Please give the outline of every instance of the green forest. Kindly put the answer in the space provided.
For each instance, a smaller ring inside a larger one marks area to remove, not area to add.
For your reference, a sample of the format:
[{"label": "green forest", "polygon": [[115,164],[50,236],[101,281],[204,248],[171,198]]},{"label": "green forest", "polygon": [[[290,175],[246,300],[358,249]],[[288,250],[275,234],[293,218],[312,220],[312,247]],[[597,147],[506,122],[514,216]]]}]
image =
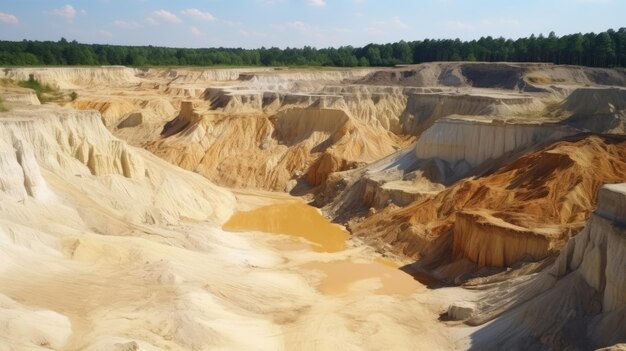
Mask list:
[{"label": "green forest", "polygon": [[0,65],[9,66],[44,65],[117,65],[140,66],[208,66],[216,65],[239,66],[328,66],[345,67],[388,66],[435,61],[499,61],[522,62],[545,62],[602,67],[626,67],[626,28],[598,33],[576,34],[558,36],[552,31],[548,36],[538,35],[514,40],[502,38],[485,37],[470,41],[446,39],[414,41],[402,41],[386,44],[370,44],[363,47],[316,48],[310,47],[281,49],[276,47],[255,49],[227,48],[202,48],[196,49],[147,46],[130,46],[83,44],[63,38],[57,42],[47,41],[0,41]]}]

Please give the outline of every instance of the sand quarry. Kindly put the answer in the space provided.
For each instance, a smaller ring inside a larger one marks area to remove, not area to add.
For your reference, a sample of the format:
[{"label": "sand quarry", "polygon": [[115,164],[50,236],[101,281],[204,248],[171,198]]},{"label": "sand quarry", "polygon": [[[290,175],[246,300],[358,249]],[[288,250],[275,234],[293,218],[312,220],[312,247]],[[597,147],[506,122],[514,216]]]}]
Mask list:
[{"label": "sand quarry", "polygon": [[[626,348],[626,75],[625,71],[541,64],[443,62],[385,69],[323,70],[264,68],[233,69],[92,67],[60,68],[6,68],[1,71],[0,96],[6,111],[0,112],[0,350],[585,350]],[[42,103],[34,91],[18,87],[17,82],[34,79],[57,90],[56,100]]]}]

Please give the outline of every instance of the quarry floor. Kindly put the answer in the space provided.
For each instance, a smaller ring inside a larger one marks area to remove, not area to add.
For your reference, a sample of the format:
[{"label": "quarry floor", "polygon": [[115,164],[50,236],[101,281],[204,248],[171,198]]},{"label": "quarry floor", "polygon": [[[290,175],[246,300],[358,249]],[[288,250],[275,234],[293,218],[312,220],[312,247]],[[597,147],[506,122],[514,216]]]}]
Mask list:
[{"label": "quarry floor", "polygon": [[[457,288],[429,289],[397,268],[403,263],[379,256],[370,247],[353,242],[342,227],[331,223],[317,210],[300,199],[281,194],[252,191],[236,191],[237,205],[235,214],[221,228],[207,223],[186,221],[182,224],[125,236],[91,234],[82,236],[72,247],[74,260],[49,261],[42,266],[35,257],[23,257],[20,267],[0,277],[0,293],[34,310],[49,310],[67,317],[71,324],[50,323],[49,316],[30,316],[27,323],[14,322],[8,327],[6,337],[31,333],[33,320],[40,317],[46,334],[68,339],[61,349],[74,350],[134,349],[147,350],[165,349],[178,350],[202,349],[259,350],[448,350],[468,347],[468,335],[475,329],[462,325],[447,325],[438,319],[452,301],[475,299],[472,292]],[[56,350],[54,338],[42,340]],[[114,336],[131,332],[131,340]]]},{"label": "quarry floor", "polygon": [[450,302],[474,297],[475,293],[458,288],[430,289],[399,268],[407,262],[400,262],[396,259],[382,256],[371,248],[349,238],[347,230],[341,226],[330,222],[319,210],[309,205],[302,199],[285,194],[254,191],[236,191],[239,209],[222,227],[230,235],[235,235],[250,239],[267,250],[268,254],[278,256],[280,262],[271,268],[277,276],[287,273],[304,280],[306,286],[293,292],[309,294],[312,289],[316,297],[314,303],[291,323],[284,325],[283,336],[286,349],[357,349],[363,347],[370,349],[453,349],[469,347],[468,335],[476,329],[460,324],[445,324],[438,319]]}]

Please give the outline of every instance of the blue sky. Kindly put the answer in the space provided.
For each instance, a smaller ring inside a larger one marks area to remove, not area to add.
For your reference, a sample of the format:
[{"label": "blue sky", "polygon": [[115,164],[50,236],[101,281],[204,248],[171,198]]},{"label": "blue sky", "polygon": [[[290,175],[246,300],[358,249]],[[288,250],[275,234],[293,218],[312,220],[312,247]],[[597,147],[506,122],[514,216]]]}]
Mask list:
[{"label": "blue sky", "polygon": [[465,40],[488,36],[514,38],[553,31],[559,35],[580,32],[597,32],[626,26],[626,0],[434,0],[428,1],[410,0],[116,0],[0,0],[0,40],[58,40],[62,37],[86,43],[98,43],[184,47],[210,47],[215,46],[252,48],[264,46],[299,47],[306,45],[321,47],[347,45],[360,46],[372,42],[378,43],[429,38],[459,38]]}]

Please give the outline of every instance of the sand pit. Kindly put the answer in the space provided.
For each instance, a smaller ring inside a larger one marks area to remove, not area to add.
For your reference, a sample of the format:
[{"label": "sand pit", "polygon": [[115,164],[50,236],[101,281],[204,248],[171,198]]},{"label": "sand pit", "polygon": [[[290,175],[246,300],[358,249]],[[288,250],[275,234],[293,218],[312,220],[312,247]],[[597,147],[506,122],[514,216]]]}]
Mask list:
[{"label": "sand pit", "polygon": [[[195,350],[218,349],[272,350],[367,349],[452,349],[443,327],[436,322],[443,304],[429,302],[418,282],[397,269],[375,262],[377,256],[372,250],[346,242],[347,232],[325,219],[320,212],[283,194],[230,192],[193,173],[177,168],[110,135],[97,114],[47,106],[18,109],[0,120],[2,177],[0,199],[0,350]],[[241,220],[247,230],[229,233],[221,229],[234,212],[233,223],[241,212],[250,218],[260,214],[261,222]],[[283,250],[279,244],[292,245],[295,237],[310,239]],[[334,288],[359,293],[336,293]],[[259,230],[284,232],[270,235]],[[307,228],[299,232],[294,223]],[[405,283],[416,288],[404,289]],[[352,275],[355,268],[364,270]]]},{"label": "sand pit", "polygon": [[[439,350],[489,348],[493,340],[510,348],[603,347],[625,341],[618,326],[624,318],[623,235],[623,186],[608,188],[596,196],[604,182],[626,182],[626,141],[622,135],[626,124],[623,71],[539,64],[459,63],[450,62],[374,70],[181,69],[79,68],[6,68],[0,92],[7,112],[0,112],[0,350]],[[15,87],[16,82],[31,76],[76,97],[41,104],[33,91]],[[568,318],[566,334],[556,324],[564,316]],[[325,218],[348,224],[351,232]]]}]

